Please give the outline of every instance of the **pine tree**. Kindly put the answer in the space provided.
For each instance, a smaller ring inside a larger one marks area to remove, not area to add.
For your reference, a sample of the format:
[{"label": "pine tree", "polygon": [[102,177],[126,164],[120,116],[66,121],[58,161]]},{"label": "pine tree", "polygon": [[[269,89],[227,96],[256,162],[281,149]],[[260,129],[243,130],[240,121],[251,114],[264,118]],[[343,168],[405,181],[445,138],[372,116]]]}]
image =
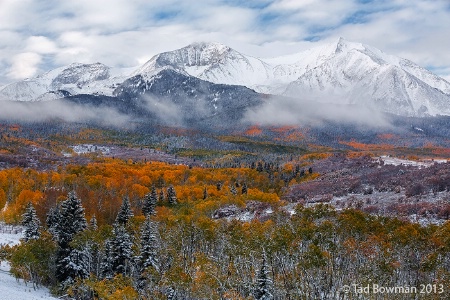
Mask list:
[{"label": "pine tree", "polygon": [[241,192],[242,194],[243,195],[247,194],[248,190],[246,183],[243,183]]},{"label": "pine tree", "polygon": [[274,299],[273,295],[271,293],[272,285],[272,281],[269,277],[269,269],[268,267],[265,253],[264,252],[261,268],[258,273],[257,282],[257,286],[255,292],[255,299],[258,300],[270,300]]},{"label": "pine tree", "polygon": [[170,205],[174,205],[177,204],[177,199],[176,192],[173,186],[171,184],[167,190],[167,198],[168,202]]},{"label": "pine tree", "polygon": [[144,203],[143,205],[142,212],[144,215],[145,216],[150,215],[154,215],[157,202],[157,194],[155,186],[153,186],[150,194],[147,194],[144,199]]},{"label": "pine tree", "polygon": [[65,287],[73,283],[78,277],[83,279],[89,277],[89,253],[85,250],[71,249],[67,251],[63,251],[67,254],[57,263],[57,269],[64,271],[64,280],[61,281]]},{"label": "pine tree", "polygon": [[60,283],[64,283],[74,279],[84,273],[80,269],[83,263],[83,259],[78,252],[71,248],[70,244],[76,234],[86,229],[87,227],[87,222],[85,218],[84,211],[80,200],[76,196],[74,192],[70,192],[66,200],[62,202],[59,211],[59,218],[54,219],[59,221],[53,225],[56,239],[58,244],[58,248],[56,262],[56,276]]},{"label": "pine tree", "polygon": [[163,190],[161,189],[160,193],[159,194],[159,199],[158,199],[160,203],[164,202],[164,198],[165,199]]},{"label": "pine tree", "polygon": [[67,248],[75,235],[80,232],[87,228],[87,223],[84,212],[81,202],[76,196],[74,192],[70,192],[67,199],[61,203],[60,210],[60,215],[59,220],[56,224],[57,238],[58,244],[63,248]]},{"label": "pine tree", "polygon": [[230,188],[230,190],[231,194],[236,195],[237,195],[237,191],[235,185],[231,185]]},{"label": "pine tree", "polygon": [[152,222],[148,215],[142,227],[141,234],[141,247],[140,262],[143,269],[149,267],[153,267],[157,270],[159,270],[159,264],[158,253],[159,247],[158,232],[157,228],[156,223]]},{"label": "pine tree", "polygon": [[203,200],[207,199],[208,195],[207,189],[205,186],[203,193]]},{"label": "pine tree", "polygon": [[92,230],[96,231],[98,228],[97,221],[95,215],[95,213],[91,218],[89,224],[89,228]]},{"label": "pine tree", "polygon": [[29,202],[26,207],[25,213],[23,215],[23,219],[22,224],[25,228],[24,233],[24,238],[25,242],[26,242],[33,239],[38,239],[40,236],[39,228],[40,226],[40,221],[37,216],[36,211],[34,207],[31,202]]},{"label": "pine tree", "polygon": [[133,216],[133,213],[131,207],[130,202],[128,197],[124,197],[118,214],[116,218],[115,222],[121,225],[126,225],[131,217]]},{"label": "pine tree", "polygon": [[61,216],[60,213],[60,208],[58,204],[56,207],[52,207],[47,214],[46,223],[49,232],[56,238],[58,235],[57,230],[59,222]]},{"label": "pine tree", "polygon": [[132,245],[131,238],[129,234],[126,230],[124,226],[119,224],[115,224],[114,229],[114,236],[112,240],[112,270],[117,274],[126,274],[130,269],[130,265],[132,257]]},{"label": "pine tree", "polygon": [[167,300],[173,300],[177,299],[176,290],[172,287],[168,287],[166,291],[166,294]]},{"label": "pine tree", "polygon": [[113,278],[114,274],[113,267],[113,247],[111,239],[107,239],[104,244],[104,250],[102,258],[100,265],[100,274],[102,278],[109,278],[107,279]]}]

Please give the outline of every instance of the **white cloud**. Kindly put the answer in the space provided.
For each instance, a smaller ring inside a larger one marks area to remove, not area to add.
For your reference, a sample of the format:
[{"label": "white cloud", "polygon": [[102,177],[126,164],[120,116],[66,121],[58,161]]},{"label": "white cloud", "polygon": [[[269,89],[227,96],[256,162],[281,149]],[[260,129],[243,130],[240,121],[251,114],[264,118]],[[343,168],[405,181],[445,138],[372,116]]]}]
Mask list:
[{"label": "white cloud", "polygon": [[26,46],[27,51],[43,54],[48,54],[55,53],[58,51],[58,47],[57,47],[55,42],[44,36],[32,36],[27,39]]},{"label": "white cloud", "polygon": [[[365,3],[355,0],[266,0],[262,6],[260,1],[254,1],[243,4],[236,1],[214,0],[183,1],[179,0],[79,0],[75,1],[39,0],[0,0],[0,85],[32,74],[75,62],[101,62],[111,66],[137,66],[157,53],[182,47],[195,41],[219,41],[247,54],[262,57],[268,57],[293,53],[326,41],[335,41],[340,35],[349,40],[369,44],[389,53],[407,58],[423,66],[441,70],[450,67],[450,40],[447,35],[450,24],[450,9],[448,0],[417,0],[413,1],[395,0],[390,1],[376,0]],[[319,39],[317,43],[306,41],[312,38]]]},{"label": "white cloud", "polygon": [[34,76],[38,70],[38,66],[42,59],[42,58],[39,54],[31,52],[27,52],[25,53],[21,53],[14,56],[12,60],[11,67],[9,71],[9,76],[14,79],[23,79]]},{"label": "white cloud", "polygon": [[357,6],[353,0],[343,0],[339,1],[329,0],[308,0],[304,1],[288,0],[277,0],[265,10],[271,12],[283,14],[282,22],[290,21],[299,23],[308,28],[334,26],[338,25],[349,15],[354,11],[355,11]]}]

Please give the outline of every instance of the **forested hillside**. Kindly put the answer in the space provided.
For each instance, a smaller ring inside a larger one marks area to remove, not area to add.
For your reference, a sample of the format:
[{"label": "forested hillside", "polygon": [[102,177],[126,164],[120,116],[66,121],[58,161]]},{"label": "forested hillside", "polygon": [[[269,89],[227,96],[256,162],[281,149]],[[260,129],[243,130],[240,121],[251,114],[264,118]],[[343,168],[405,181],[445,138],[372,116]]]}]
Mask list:
[{"label": "forested hillside", "polygon": [[[50,287],[54,294],[79,299],[368,299],[448,299],[450,283],[450,196],[446,142],[435,135],[424,135],[413,128],[409,134],[417,139],[398,138],[391,132],[377,133],[355,129],[359,134],[338,137],[342,128],[325,125],[327,135],[318,136],[313,128],[290,126],[276,127],[252,126],[220,132],[216,135],[192,129],[145,125],[119,130],[83,124],[68,126],[58,121],[44,124],[3,124],[0,142],[0,219],[11,224],[22,224],[25,229],[21,245],[2,247],[0,259],[10,261],[12,273],[19,278]],[[403,287],[402,293],[378,292],[377,287]]]}]

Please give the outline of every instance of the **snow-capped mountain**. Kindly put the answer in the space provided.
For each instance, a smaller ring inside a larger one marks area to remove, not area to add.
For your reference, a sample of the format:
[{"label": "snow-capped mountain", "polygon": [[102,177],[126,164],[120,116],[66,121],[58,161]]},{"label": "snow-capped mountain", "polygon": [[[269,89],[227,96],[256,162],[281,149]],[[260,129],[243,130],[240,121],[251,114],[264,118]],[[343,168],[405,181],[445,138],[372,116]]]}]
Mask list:
[{"label": "snow-capped mountain", "polygon": [[213,83],[243,85],[262,93],[278,94],[321,102],[329,102],[341,104],[354,104],[368,106],[395,114],[404,115],[435,115],[439,114],[450,115],[450,83],[408,60],[384,53],[376,48],[358,43],[349,42],[341,38],[336,42],[324,45],[291,55],[263,60],[240,53],[226,46],[216,43],[196,43],[180,49],[158,54],[131,75],[140,75],[144,78],[150,78],[161,70],[169,68]]},{"label": "snow-capped mountain", "polygon": [[134,70],[116,70],[99,63],[93,64],[74,64],[56,69],[39,76],[5,86],[0,91],[0,100],[32,101],[49,100],[79,94],[114,96],[122,95],[120,88],[130,91],[132,82],[139,85],[139,94],[145,93],[165,69],[184,75],[176,78],[193,77],[216,84],[238,85],[245,86],[261,93],[282,95],[305,100],[329,103],[363,105],[394,114],[409,116],[436,115],[450,115],[450,83],[408,60],[384,53],[376,48],[358,43],[349,42],[341,38],[335,42],[327,44],[298,53],[286,56],[267,59],[262,59],[243,54],[219,43],[194,43],[183,48],[155,55],[148,62]]},{"label": "snow-capped mountain", "polygon": [[245,55],[234,50],[227,46],[217,43],[195,43],[180,49],[156,55],[141,67],[131,74],[132,76],[141,75],[145,78],[149,78],[160,70],[167,68],[171,68],[179,72],[196,77],[200,79],[220,84],[241,85],[249,87],[258,91],[255,87],[262,85],[272,79],[272,67],[260,59]]},{"label": "snow-capped mountain", "polygon": [[373,107],[394,114],[411,116],[418,115],[435,115],[439,114],[450,115],[450,83],[413,63],[411,61],[386,54],[375,48],[358,43],[347,42],[341,38],[336,44],[332,44],[329,52],[323,62],[305,72],[296,80],[289,84],[284,94],[288,96],[300,96],[322,102],[332,102],[342,104],[356,104]]},{"label": "snow-capped mountain", "polygon": [[86,94],[112,95],[113,90],[117,87],[117,85],[125,80],[124,74],[127,70],[114,69],[100,63],[88,64],[73,63],[73,64],[55,69],[36,77],[10,84],[4,87],[0,92],[0,100],[29,101],[37,101],[58,99],[69,95]]}]

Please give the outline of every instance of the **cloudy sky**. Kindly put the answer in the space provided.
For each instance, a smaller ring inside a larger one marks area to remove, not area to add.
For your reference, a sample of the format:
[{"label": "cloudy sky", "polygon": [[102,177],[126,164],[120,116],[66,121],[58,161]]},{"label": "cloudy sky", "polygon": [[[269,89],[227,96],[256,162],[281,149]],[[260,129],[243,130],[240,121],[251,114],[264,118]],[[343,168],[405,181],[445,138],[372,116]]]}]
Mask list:
[{"label": "cloudy sky", "polygon": [[377,47],[385,52],[407,58],[450,80],[450,0],[249,0],[245,1],[229,0],[19,0],[0,0],[0,86],[15,81],[36,75],[56,67],[76,62],[89,63],[98,62],[117,67],[133,67],[142,64],[157,53],[179,48],[196,41],[216,41],[226,44],[243,53],[263,58],[293,53],[327,42],[336,41],[341,36],[350,41],[361,42]]}]

